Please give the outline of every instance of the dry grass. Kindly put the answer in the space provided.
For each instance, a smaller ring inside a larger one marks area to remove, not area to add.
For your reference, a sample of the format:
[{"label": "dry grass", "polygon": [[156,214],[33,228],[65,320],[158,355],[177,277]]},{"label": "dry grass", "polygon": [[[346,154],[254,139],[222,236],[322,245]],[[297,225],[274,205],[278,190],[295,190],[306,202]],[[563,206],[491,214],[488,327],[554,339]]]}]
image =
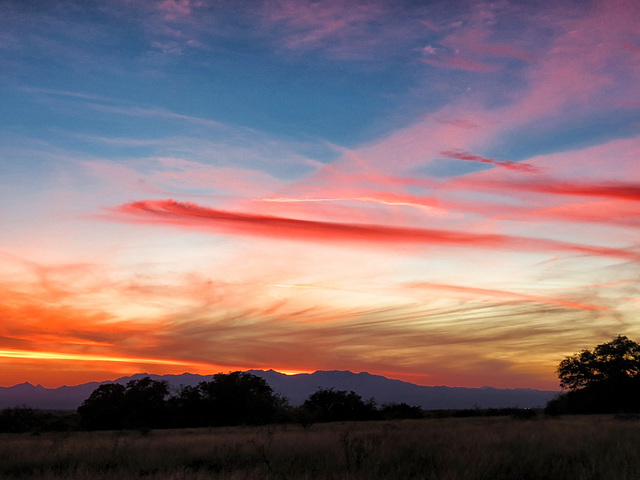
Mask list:
[{"label": "dry grass", "polygon": [[29,478],[40,479],[190,479],[376,479],[502,480],[513,479],[619,480],[640,478],[640,421],[623,421],[606,416],[586,417],[543,418],[527,421],[504,418],[456,418],[334,424],[319,424],[307,429],[296,426],[246,427],[182,430],[158,430],[145,434],[138,432],[92,432],[0,435],[0,477],[4,480]]}]

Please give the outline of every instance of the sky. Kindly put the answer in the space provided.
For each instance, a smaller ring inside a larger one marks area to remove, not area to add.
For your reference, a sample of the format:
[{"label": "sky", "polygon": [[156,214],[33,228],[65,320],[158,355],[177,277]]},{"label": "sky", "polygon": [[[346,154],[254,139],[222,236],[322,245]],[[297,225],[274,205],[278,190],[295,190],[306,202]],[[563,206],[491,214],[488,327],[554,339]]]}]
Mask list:
[{"label": "sky", "polygon": [[338,370],[363,371],[425,385],[559,389],[555,368],[564,357],[622,334],[640,341],[640,11],[635,1],[477,1],[151,0],[0,1],[0,387],[25,382],[51,387],[112,379],[135,373],[211,373],[271,368],[286,373]]}]

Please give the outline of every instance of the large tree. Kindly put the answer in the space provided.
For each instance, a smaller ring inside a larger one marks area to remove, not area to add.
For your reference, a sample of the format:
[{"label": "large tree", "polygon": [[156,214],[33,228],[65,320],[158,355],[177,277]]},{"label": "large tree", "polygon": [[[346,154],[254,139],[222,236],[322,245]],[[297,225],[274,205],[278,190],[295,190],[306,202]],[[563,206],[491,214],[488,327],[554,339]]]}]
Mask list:
[{"label": "large tree", "polygon": [[152,428],[164,427],[167,422],[165,404],[165,400],[169,393],[168,382],[152,380],[149,376],[144,378],[131,380],[125,386],[117,383],[111,383],[100,385],[78,409],[83,427],[90,429]]},{"label": "large tree", "polygon": [[608,342],[596,346],[593,350],[585,349],[562,360],[559,365],[557,371],[561,387],[568,391],[547,404],[547,411],[551,413],[595,413],[618,412],[640,412],[640,344],[620,335]]},{"label": "large tree", "polygon": [[81,420],[81,424],[88,429],[119,429],[124,427],[125,386],[121,384],[111,383],[101,385],[93,391],[89,397],[82,404],[78,409]]},{"label": "large tree", "polygon": [[313,421],[324,422],[362,420],[368,420],[376,417],[377,412],[375,402],[372,398],[367,402],[363,401],[361,396],[352,391],[348,392],[331,388],[321,388],[309,396],[302,406],[303,410],[308,413]]},{"label": "large tree", "polygon": [[198,392],[191,391],[191,401],[200,396],[200,410],[203,414],[205,424],[212,425],[264,424],[274,422],[279,414],[286,404],[286,399],[276,394],[264,379],[247,372],[236,371],[228,374],[215,374],[210,382],[202,382],[197,385]]}]

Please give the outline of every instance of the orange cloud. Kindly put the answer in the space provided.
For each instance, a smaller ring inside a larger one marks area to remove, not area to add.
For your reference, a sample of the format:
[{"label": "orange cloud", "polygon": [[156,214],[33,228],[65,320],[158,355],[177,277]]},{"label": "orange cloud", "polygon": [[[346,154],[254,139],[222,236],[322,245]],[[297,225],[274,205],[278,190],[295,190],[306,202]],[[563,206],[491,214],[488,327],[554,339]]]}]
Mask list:
[{"label": "orange cloud", "polygon": [[[0,317],[12,320],[0,325],[0,367],[10,366],[11,376],[3,376],[2,383],[29,381],[53,386],[106,379],[138,372],[211,374],[234,369],[269,368],[280,370],[350,369],[390,375],[422,383],[515,386],[523,370],[537,365],[537,374],[527,376],[527,386],[556,387],[549,356],[554,354],[555,346],[547,345],[549,336],[575,335],[576,325],[594,313],[606,313],[576,299],[576,304],[488,289],[454,290],[446,286],[430,284],[426,288],[439,289],[437,306],[423,299],[418,307],[413,300],[373,307],[370,303],[337,308],[335,301],[310,305],[309,296],[318,289],[301,283],[281,296],[270,296],[260,290],[256,302],[229,301],[203,305],[199,302],[145,320],[114,315],[109,300],[82,308],[69,307],[84,295],[82,291],[68,292],[57,302],[55,293],[40,298],[41,287],[32,284],[30,294],[11,296],[18,288],[5,284],[1,290],[10,294],[1,301]],[[452,351],[463,352],[473,365],[465,367],[452,357]],[[177,295],[183,295],[190,288],[201,289],[189,278]],[[485,297],[497,302],[477,302],[472,300]],[[539,352],[543,359],[532,358],[531,351]],[[157,299],[165,295],[163,290],[153,293]],[[13,298],[11,309],[7,309],[7,298]],[[430,372],[428,377],[415,372]]]}]

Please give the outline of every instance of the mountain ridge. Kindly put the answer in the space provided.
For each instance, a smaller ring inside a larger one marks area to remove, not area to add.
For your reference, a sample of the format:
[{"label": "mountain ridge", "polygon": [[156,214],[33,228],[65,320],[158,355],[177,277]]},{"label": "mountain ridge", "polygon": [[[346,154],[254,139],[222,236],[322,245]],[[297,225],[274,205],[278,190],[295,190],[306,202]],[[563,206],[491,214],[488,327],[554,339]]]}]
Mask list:
[{"label": "mountain ridge", "polygon": [[[307,373],[288,375],[272,370],[247,370],[246,372],[261,377],[277,392],[287,397],[293,406],[302,404],[306,398],[320,388],[353,391],[366,400],[373,398],[380,405],[387,403],[405,403],[418,406],[426,410],[480,408],[502,408],[509,407],[532,408],[541,407],[560,392],[523,388],[506,389],[487,386],[477,388],[438,386],[423,386],[366,372],[356,373],[346,370],[317,371],[311,374]],[[183,386],[193,386],[203,381],[210,381],[213,375],[203,375],[188,373],[168,375],[139,373],[122,377],[112,381],[90,382],[73,386],[63,386],[55,388],[47,388],[40,385],[35,386],[27,382],[8,387],[0,387],[0,408],[8,408],[18,406],[26,406],[39,409],[70,410],[76,409],[99,385],[109,383],[125,384],[129,381],[148,376],[155,380],[166,380],[173,389]]]}]

